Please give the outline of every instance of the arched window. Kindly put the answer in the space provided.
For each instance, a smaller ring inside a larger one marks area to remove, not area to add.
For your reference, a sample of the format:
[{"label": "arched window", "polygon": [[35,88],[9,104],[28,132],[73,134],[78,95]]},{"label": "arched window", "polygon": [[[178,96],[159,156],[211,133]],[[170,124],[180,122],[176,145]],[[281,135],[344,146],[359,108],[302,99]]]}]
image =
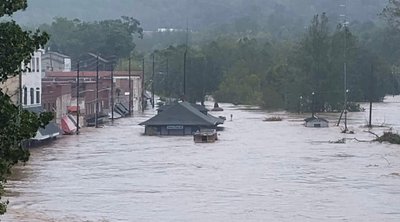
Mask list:
[{"label": "arched window", "polygon": [[30,104],[34,104],[34,97],[35,91],[34,93],[34,88],[30,88]]},{"label": "arched window", "polygon": [[40,87],[36,88],[36,103],[39,104],[40,104],[41,97],[40,92],[40,88],[38,88]]},{"label": "arched window", "polygon": [[24,105],[27,105],[27,99],[28,95],[27,97],[28,92],[27,94],[27,89],[25,86],[23,89],[23,99],[24,103],[23,101]]}]

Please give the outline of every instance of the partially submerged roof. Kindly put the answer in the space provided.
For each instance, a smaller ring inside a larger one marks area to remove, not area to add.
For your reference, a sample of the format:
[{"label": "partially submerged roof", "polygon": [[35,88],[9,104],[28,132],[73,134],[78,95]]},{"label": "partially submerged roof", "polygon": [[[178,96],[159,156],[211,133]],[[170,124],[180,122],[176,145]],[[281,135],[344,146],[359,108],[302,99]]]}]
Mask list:
[{"label": "partially submerged roof", "polygon": [[317,117],[318,116],[314,116],[304,119],[305,122],[318,121],[328,122],[326,123],[330,122],[329,121],[323,118]]},{"label": "partially submerged roof", "polygon": [[207,112],[210,111],[206,108],[205,107],[205,106],[198,104],[190,104],[195,108],[199,110],[199,111],[205,113],[203,112]]},{"label": "partially submerged roof", "polygon": [[176,125],[197,126],[215,126],[223,123],[223,120],[219,118],[210,115],[206,115],[200,111],[191,104],[187,102],[181,102],[171,106],[159,113],[159,114],[148,120],[139,124],[140,125],[160,126],[171,125]]},{"label": "partially submerged roof", "polygon": [[[189,104],[198,110],[203,113],[207,113],[209,110],[203,106],[199,104],[191,103]],[[178,103],[174,103],[172,104],[164,105],[160,106],[157,110],[160,112],[164,111]]]}]

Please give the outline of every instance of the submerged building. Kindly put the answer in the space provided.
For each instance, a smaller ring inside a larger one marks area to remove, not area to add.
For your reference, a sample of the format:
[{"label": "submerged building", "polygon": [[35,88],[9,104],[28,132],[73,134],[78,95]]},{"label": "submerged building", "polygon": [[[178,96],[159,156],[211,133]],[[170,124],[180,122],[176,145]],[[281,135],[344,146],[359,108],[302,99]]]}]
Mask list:
[{"label": "submerged building", "polygon": [[323,118],[318,117],[314,116],[313,116],[309,118],[304,119],[306,128],[307,127],[311,127],[322,128],[329,127],[329,121]]},{"label": "submerged building", "polygon": [[207,113],[208,110],[203,107],[195,104],[191,104],[187,102],[181,102],[160,109],[157,115],[146,121],[139,124],[145,126],[145,135],[192,135],[196,132],[202,129],[216,129],[218,125],[223,124],[224,120],[213,116]]}]

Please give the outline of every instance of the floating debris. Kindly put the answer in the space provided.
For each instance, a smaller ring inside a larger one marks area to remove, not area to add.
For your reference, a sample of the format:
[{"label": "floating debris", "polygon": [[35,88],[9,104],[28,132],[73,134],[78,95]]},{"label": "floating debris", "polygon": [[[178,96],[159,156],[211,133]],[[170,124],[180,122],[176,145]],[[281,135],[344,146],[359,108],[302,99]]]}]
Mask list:
[{"label": "floating debris", "polygon": [[400,144],[400,135],[398,134],[397,134],[390,132],[383,132],[385,133],[381,136],[377,137],[378,138],[373,141],[377,141],[382,143],[383,142],[388,142],[392,144]]},{"label": "floating debris", "polygon": [[278,116],[279,117],[269,117],[264,119],[263,121],[269,122],[278,121],[282,121],[282,118]]},{"label": "floating debris", "polygon": [[400,177],[400,173],[391,173],[390,176],[396,176]]},{"label": "floating debris", "polygon": [[346,138],[341,138],[343,139],[340,139],[336,141],[330,141],[330,143],[337,144],[345,144],[346,142]]}]

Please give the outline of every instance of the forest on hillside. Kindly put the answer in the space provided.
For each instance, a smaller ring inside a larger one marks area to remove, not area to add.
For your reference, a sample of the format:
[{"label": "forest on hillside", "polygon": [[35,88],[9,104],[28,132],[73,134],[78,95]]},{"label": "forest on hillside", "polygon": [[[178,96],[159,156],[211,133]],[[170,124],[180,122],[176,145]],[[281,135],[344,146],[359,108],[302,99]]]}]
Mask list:
[{"label": "forest on hillside", "polygon": [[[89,52],[117,59],[116,69],[127,71],[128,57],[133,58],[134,69],[141,69],[142,60],[145,59],[145,73],[147,90],[153,90],[150,83],[154,83],[155,93],[163,97],[178,98],[184,96],[193,102],[203,101],[206,95],[213,95],[218,101],[239,104],[248,104],[259,105],[266,108],[282,108],[294,111],[299,109],[310,110],[313,92],[317,103],[315,107],[320,111],[335,111],[342,110],[344,93],[352,103],[371,100],[380,102],[386,94],[399,94],[400,56],[400,31],[397,21],[398,0],[393,0],[385,10],[385,5],[376,12],[364,15],[375,20],[346,20],[354,16],[339,19],[340,11],[318,12],[308,17],[304,16],[306,22],[290,13],[291,8],[298,6],[297,14],[312,12],[318,7],[328,7],[321,1],[303,0],[309,4],[303,7],[290,1],[283,1],[278,5],[272,1],[267,1],[273,7],[263,16],[257,17],[256,14],[236,18],[225,22],[218,20],[218,24],[209,24],[198,31],[191,26],[176,31],[156,32],[146,32],[140,19],[129,17],[92,21],[64,18],[57,18],[50,22],[39,27],[50,34],[50,40],[47,46],[54,50],[71,56],[75,63],[81,54]],[[241,14],[252,4],[245,4],[241,1],[232,1],[224,6],[230,9],[243,3]],[[366,1],[357,1],[365,7],[378,8],[378,1]],[[225,1],[215,1],[207,6],[214,6]],[[183,85],[186,85],[186,94],[183,95]],[[346,86],[344,86],[344,72],[346,72]],[[150,1],[145,4],[151,5],[158,1]],[[333,8],[339,1],[330,4]],[[255,4],[262,1],[249,1]],[[259,10],[254,7],[248,11]],[[268,3],[259,3],[262,7]],[[186,83],[183,76],[186,72]],[[351,11],[350,5],[346,11]]]}]

